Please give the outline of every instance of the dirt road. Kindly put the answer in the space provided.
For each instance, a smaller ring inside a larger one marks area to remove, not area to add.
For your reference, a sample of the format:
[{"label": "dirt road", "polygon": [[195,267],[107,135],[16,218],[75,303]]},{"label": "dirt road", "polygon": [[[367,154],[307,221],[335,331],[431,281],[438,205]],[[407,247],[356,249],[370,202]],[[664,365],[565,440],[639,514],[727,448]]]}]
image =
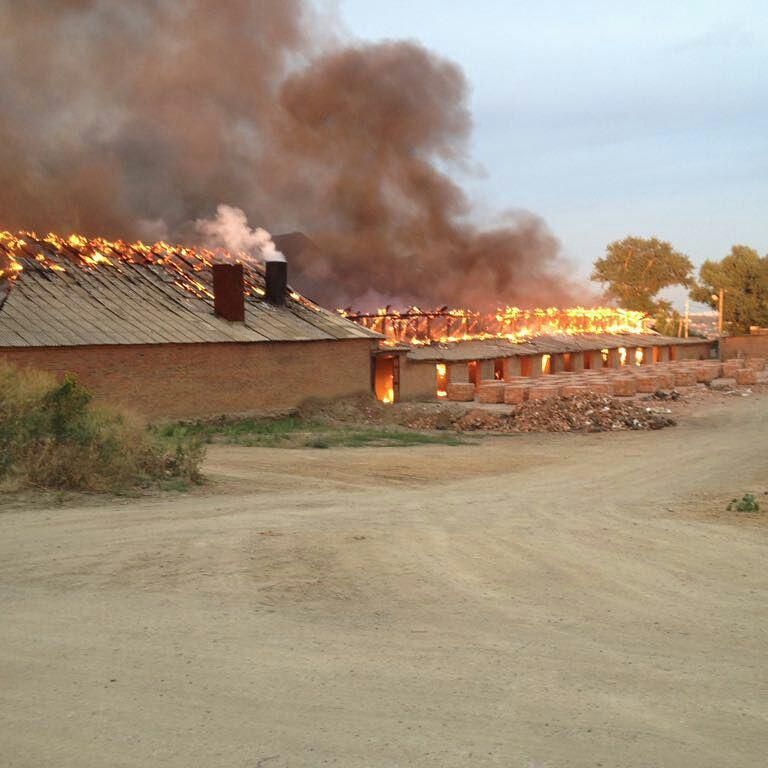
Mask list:
[{"label": "dirt road", "polygon": [[725,499],[747,490],[767,490],[768,399],[748,398],[688,419],[680,427],[656,433],[522,436],[492,439],[479,446],[281,451],[222,448],[211,451],[208,467],[213,483],[197,494],[0,513],[0,747],[3,765],[27,768],[181,767],[242,768],[453,766],[656,768],[764,767],[768,740],[768,689],[766,685],[768,527],[758,519],[719,514]]}]

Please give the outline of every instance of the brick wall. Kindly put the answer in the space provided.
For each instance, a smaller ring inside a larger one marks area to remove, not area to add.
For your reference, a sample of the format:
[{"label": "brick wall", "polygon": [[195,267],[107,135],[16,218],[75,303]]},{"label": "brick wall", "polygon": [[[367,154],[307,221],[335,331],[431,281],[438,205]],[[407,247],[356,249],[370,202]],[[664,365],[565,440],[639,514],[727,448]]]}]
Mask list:
[{"label": "brick wall", "polygon": [[432,362],[417,362],[409,361],[406,356],[402,354],[400,373],[400,401],[435,399],[437,388],[437,377],[436,364]]},{"label": "brick wall", "polygon": [[702,343],[681,345],[676,345],[676,359],[681,360],[689,360],[710,359],[713,347],[713,343],[708,341],[702,341]]},{"label": "brick wall", "polygon": [[55,374],[74,373],[98,400],[128,407],[153,420],[215,416],[225,414],[270,413],[289,410],[309,397],[332,398],[370,391],[370,339],[340,341],[141,345],[40,348],[1,348],[0,358],[15,364],[46,370]]},{"label": "brick wall", "polygon": [[768,357],[768,335],[761,335],[754,335],[732,336],[721,339],[720,345],[721,357],[723,360],[739,356],[746,357],[752,356],[761,357]]}]

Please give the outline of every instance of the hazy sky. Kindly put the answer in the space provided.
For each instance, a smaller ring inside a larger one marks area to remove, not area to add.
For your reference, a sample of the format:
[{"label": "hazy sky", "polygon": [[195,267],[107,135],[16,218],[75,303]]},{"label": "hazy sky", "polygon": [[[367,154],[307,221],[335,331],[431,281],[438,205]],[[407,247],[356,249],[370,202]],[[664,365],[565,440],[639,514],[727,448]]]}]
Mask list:
[{"label": "hazy sky", "polygon": [[463,178],[483,211],[512,207],[525,207],[544,216],[583,276],[608,242],[631,234],[664,237],[696,262],[725,255],[733,243],[744,243],[768,253],[768,2],[764,0],[646,0],[642,2],[543,0],[522,3],[511,0],[338,0],[344,22],[353,35],[365,39],[412,38],[460,64],[469,78],[475,126],[472,153],[480,168],[477,175]]}]

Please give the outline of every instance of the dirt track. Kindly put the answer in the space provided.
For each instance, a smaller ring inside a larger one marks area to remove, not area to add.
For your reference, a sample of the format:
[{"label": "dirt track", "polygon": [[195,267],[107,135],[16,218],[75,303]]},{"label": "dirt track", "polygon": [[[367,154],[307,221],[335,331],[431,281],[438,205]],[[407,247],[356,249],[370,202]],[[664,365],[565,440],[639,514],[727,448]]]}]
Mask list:
[{"label": "dirt track", "polygon": [[331,765],[356,767],[435,766],[712,768],[765,766],[768,702],[766,682],[768,527],[758,519],[717,513],[735,492],[767,489],[768,399],[748,398],[688,419],[680,427],[655,433],[517,436],[466,447],[276,451],[219,448],[211,452],[208,469],[215,482],[195,495],[0,513],[0,752],[3,765],[34,768],[129,766],[275,768]]}]

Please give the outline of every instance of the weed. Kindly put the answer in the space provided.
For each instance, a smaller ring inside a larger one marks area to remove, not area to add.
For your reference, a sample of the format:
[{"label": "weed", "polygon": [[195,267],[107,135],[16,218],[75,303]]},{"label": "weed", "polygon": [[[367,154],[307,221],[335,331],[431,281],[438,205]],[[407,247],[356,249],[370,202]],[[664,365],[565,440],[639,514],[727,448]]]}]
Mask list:
[{"label": "weed", "polygon": [[726,510],[730,511],[752,513],[760,511],[760,505],[753,493],[745,493],[741,499],[734,498],[728,505]]},{"label": "weed", "polygon": [[28,486],[47,489],[112,492],[133,487],[163,478],[178,477],[190,482],[200,481],[199,467],[203,456],[202,444],[194,439],[177,437],[160,440],[137,419],[119,410],[93,406],[90,393],[70,375],[59,381],[49,375],[0,363],[0,483],[9,488]]},{"label": "weed", "polygon": [[353,425],[307,419],[294,415],[273,419],[225,419],[167,424],[157,428],[159,437],[195,437],[203,443],[219,443],[251,447],[280,447],[287,448],[308,447],[318,449],[337,447],[358,447],[373,446],[377,447],[410,446],[430,444],[458,445],[466,444],[467,440],[456,434],[444,432],[435,434],[394,427],[383,427],[379,425]]}]

